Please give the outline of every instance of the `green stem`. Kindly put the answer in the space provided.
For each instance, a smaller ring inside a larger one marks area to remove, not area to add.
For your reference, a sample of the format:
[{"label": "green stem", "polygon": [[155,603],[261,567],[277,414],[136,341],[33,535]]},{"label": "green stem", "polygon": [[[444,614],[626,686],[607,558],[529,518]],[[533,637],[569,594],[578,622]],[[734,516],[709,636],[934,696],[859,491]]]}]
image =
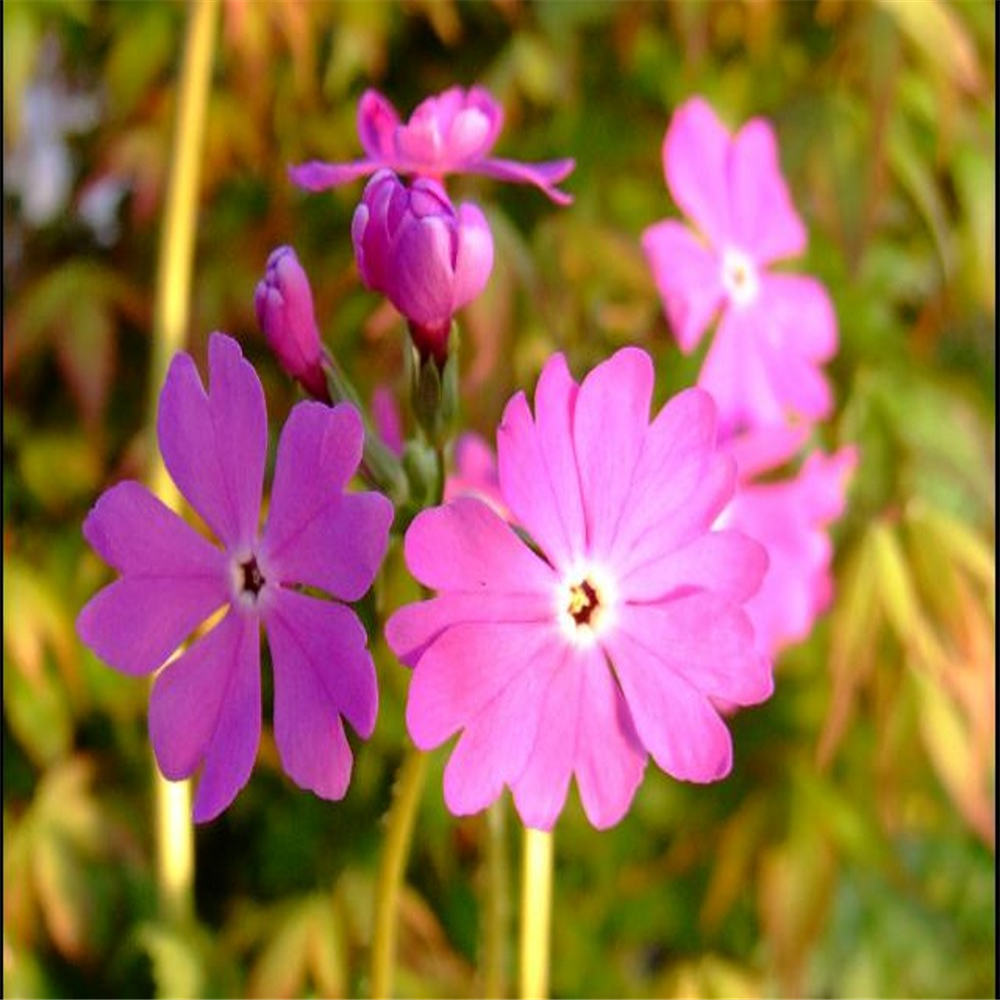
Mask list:
[{"label": "green stem", "polygon": [[[171,509],[179,508],[180,498],[159,457],[155,439],[157,400],[172,356],[183,347],[188,318],[197,216],[199,176],[217,21],[218,0],[191,0],[179,81],[175,127],[159,248],[153,319],[153,342],[151,366],[151,410],[149,420],[152,459],[148,477],[150,487]],[[168,783],[154,767],[157,883],[161,916],[179,922],[193,915],[194,841],[190,818],[191,802],[190,782]]]},{"label": "green stem", "polygon": [[545,1000],[548,994],[549,952],[553,873],[553,833],[525,827],[523,849],[523,874],[521,904],[522,911],[520,933],[520,996],[525,1000]]},{"label": "green stem", "polygon": [[374,1000],[385,1000],[392,995],[396,950],[398,902],[405,873],[417,811],[426,777],[428,759],[426,754],[414,748],[409,751],[398,775],[386,825],[386,833],[376,887],[375,910],[372,949],[371,994]]},{"label": "green stem", "polygon": [[506,823],[505,800],[502,796],[486,812],[487,835],[486,842],[486,904],[485,908],[483,970],[484,996],[493,1000],[506,996],[507,939],[509,919],[508,867],[506,845]]}]

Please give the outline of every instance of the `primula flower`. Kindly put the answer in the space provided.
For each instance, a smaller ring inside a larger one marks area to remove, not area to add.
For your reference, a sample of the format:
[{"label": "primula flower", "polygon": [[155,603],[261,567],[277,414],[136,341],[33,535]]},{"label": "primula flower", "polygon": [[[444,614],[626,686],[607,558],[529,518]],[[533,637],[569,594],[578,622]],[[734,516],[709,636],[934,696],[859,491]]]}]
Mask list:
[{"label": "primula flower", "polygon": [[[376,678],[364,628],[346,602],[358,600],[369,589],[386,549],[392,506],[381,494],[344,492],[362,456],[362,422],[354,407],[306,401],[295,405],[280,437],[266,525],[258,530],[268,432],[262,384],[234,339],[214,333],[209,342],[210,391],[204,390],[192,357],[182,352],[174,358],[161,393],[157,427],[164,463],[180,492],[224,544],[213,545],[136,481],[124,481],[105,492],[87,517],[83,533],[96,552],[122,575],[86,604],[76,623],[80,637],[98,656],[119,671],[137,676],[155,671],[213,613],[226,606],[226,614],[156,676],[149,707],[150,736],[159,767],[168,780],[183,779],[203,766],[192,810],[196,821],[211,820],[229,805],[251,775],[261,733],[260,625],[267,631],[274,671],[274,735],[284,770],[297,784],[331,800],[345,795],[353,763],[341,716],[364,738],[372,733],[377,710]],[[317,588],[336,599],[326,601],[297,588]]]},{"label": "primula flower", "polygon": [[312,293],[308,278],[293,249],[286,245],[273,251],[268,259],[264,277],[258,284],[255,293],[255,307],[259,323],[269,345],[285,371],[299,382],[313,396],[324,401],[330,401],[322,364],[323,351],[315,318]]},{"label": "primula flower", "polygon": [[709,782],[725,777],[732,763],[731,737],[711,701],[717,697],[742,705],[764,700],[772,690],[771,666],[755,652],[753,632],[742,605],[758,586],[767,562],[763,548],[737,531],[710,529],[734,491],[734,462],[715,448],[715,407],[707,393],[694,388],[675,397],[649,422],[654,369],[646,352],[626,347],[576,384],[561,353],[546,363],[536,388],[534,420],[523,392],[509,401],[498,434],[499,485],[502,497],[528,542],[483,501],[468,496],[418,514],[405,535],[405,557],[412,574],[438,596],[398,609],[386,625],[387,642],[405,664],[414,667],[405,715],[414,744],[428,750],[462,730],[444,774],[445,801],[456,815],[479,811],[510,787],[520,816],[528,827],[552,828],[563,806],[571,776],[575,775],[585,812],[595,827],[610,827],[626,813],[650,755],[662,769],[682,780]]},{"label": "primula flower", "polygon": [[358,107],[358,133],[366,157],[350,163],[336,164],[313,161],[288,169],[292,182],[307,190],[320,191],[347,183],[383,167],[400,173],[442,180],[447,174],[458,173],[480,174],[504,181],[534,185],[556,203],[566,205],[573,199],[556,187],[575,167],[572,158],[529,164],[489,156],[503,125],[503,109],[486,89],[476,86],[467,91],[457,86],[426,99],[417,106],[406,124],[402,124],[396,110],[384,96],[371,88],[363,94]]},{"label": "primula flower", "polygon": [[829,605],[833,594],[832,547],[827,528],[843,514],[846,490],[857,463],[857,448],[847,445],[832,455],[812,451],[793,478],[758,481],[758,476],[781,467],[797,451],[802,439],[792,431],[744,435],[726,446],[739,468],[739,487],[718,523],[744,532],[766,547],[770,565],[759,590],[746,602],[746,611],[753,623],[759,650],[772,657],[787,646],[807,638],[817,618]]},{"label": "primula flower", "polygon": [[705,100],[695,97],[676,110],[662,145],[666,182],[674,200],[699,228],[697,234],[675,220],[664,220],[646,229],[641,239],[669,320],[682,351],[691,352],[721,308],[721,318],[698,381],[717,400],[721,432],[784,422],[790,412],[812,420],[824,417],[833,406],[830,388],[818,366],[836,352],[836,318],[824,285],[811,277],[769,270],[772,263],[803,253],[807,236],[780,171],[776,138],[769,122],[753,118],[732,137]]},{"label": "primula flower", "polygon": [[441,185],[434,180],[418,179],[408,189],[391,171],[385,170],[370,178],[352,221],[352,236],[358,268],[367,287],[385,295],[408,320],[413,340],[423,357],[432,356],[441,364],[445,363],[453,314],[483,291],[493,266],[493,241],[489,226],[479,207],[467,202],[455,209]]}]

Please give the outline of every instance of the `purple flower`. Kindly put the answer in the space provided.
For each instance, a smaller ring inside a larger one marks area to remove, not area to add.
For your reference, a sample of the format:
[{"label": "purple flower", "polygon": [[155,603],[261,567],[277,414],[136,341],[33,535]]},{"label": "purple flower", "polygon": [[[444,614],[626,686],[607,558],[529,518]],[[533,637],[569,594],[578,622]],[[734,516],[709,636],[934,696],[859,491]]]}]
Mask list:
[{"label": "purple flower", "polygon": [[312,293],[307,276],[291,247],[283,246],[273,251],[269,257],[263,279],[258,283],[255,293],[255,306],[259,324],[271,348],[285,371],[299,382],[312,395],[324,401],[330,401],[322,365],[322,348],[314,313]]},{"label": "purple flower", "polygon": [[392,104],[375,90],[366,90],[358,106],[358,132],[366,157],[350,163],[336,164],[313,161],[288,169],[292,182],[307,190],[319,191],[347,183],[383,167],[396,172],[440,180],[450,173],[475,173],[514,183],[533,184],[557,204],[569,204],[573,199],[555,186],[571,173],[575,165],[572,159],[527,164],[488,156],[502,128],[503,110],[487,90],[478,86],[466,91],[456,86],[421,102],[404,126]]},{"label": "purple flower", "polygon": [[500,494],[529,543],[480,499],[460,498],[417,515],[405,537],[405,557],[412,574],[438,596],[398,609],[386,625],[387,642],[404,663],[414,667],[406,710],[409,733],[418,747],[430,749],[462,730],[443,777],[446,803],[456,815],[479,811],[510,787],[525,825],[551,829],[563,806],[571,776],[575,775],[585,812],[595,827],[611,827],[627,812],[650,753],[659,766],[678,779],[705,782],[721,779],[732,766],[731,738],[711,699],[746,705],[768,697],[772,689],[771,666],[756,653],[753,632],[742,606],[758,586],[768,563],[763,548],[737,531],[711,529],[734,492],[735,465],[715,447],[715,409],[710,397],[698,388],[679,394],[649,423],[654,369],[647,353],[626,347],[576,384],[561,353],[547,362],[536,388],[534,420],[523,392],[510,400],[497,436]]},{"label": "purple flower", "polygon": [[392,172],[385,169],[370,179],[352,220],[352,235],[358,267],[366,286],[385,295],[409,321],[411,334],[422,356],[432,356],[443,364],[447,356],[448,337],[454,313],[483,291],[493,266],[493,239],[487,222],[477,205],[463,202],[456,211],[439,182],[419,178],[408,189]]},{"label": "purple flower", "polygon": [[[101,496],[84,523],[84,535],[99,555],[122,575],[86,604],[76,623],[81,639],[114,669],[134,675],[153,673],[213,613],[226,606],[226,614],[157,675],[149,707],[150,736],[161,772],[171,781],[187,777],[203,766],[194,803],[195,821],[211,820],[230,804],[251,775],[261,732],[260,625],[267,631],[274,671],[274,735],[284,769],[297,784],[331,800],[345,795],[353,763],[341,716],[364,738],[372,733],[377,710],[376,678],[364,628],[345,602],[358,600],[370,586],[386,549],[392,506],[381,494],[344,492],[362,456],[362,423],[354,407],[306,401],[295,405],[280,437],[266,525],[258,530],[267,444],[267,422],[262,385],[234,339],[214,333],[209,342],[210,391],[205,392],[191,356],[181,353],[172,362],[160,397],[158,432],[164,463],[182,494],[224,545],[217,548],[135,481],[122,481]],[[321,600],[300,587],[318,588],[336,600]]]},{"label": "purple flower", "polygon": [[848,445],[832,455],[811,452],[794,478],[760,481],[756,478],[781,466],[798,450],[802,436],[790,430],[746,435],[729,443],[728,450],[738,464],[740,482],[735,496],[722,515],[719,524],[742,531],[766,547],[770,564],[760,588],[746,604],[761,652],[772,657],[789,645],[807,638],[817,618],[830,604],[834,586],[831,572],[832,548],[827,527],[843,514],[847,487],[857,463],[857,448]]},{"label": "purple flower", "polygon": [[732,137],[704,99],[695,96],[675,112],[662,145],[666,182],[675,202],[697,224],[698,234],[670,219],[647,228],[641,239],[668,317],[682,351],[692,352],[720,308],[723,313],[698,381],[717,400],[721,431],[781,423],[790,412],[813,420],[827,415],[832,407],[831,389],[818,367],[835,353],[837,338],[835,313],[824,286],[814,278],[768,270],[772,263],[803,253],[807,237],[780,171],[776,139],[770,123],[754,118]]}]

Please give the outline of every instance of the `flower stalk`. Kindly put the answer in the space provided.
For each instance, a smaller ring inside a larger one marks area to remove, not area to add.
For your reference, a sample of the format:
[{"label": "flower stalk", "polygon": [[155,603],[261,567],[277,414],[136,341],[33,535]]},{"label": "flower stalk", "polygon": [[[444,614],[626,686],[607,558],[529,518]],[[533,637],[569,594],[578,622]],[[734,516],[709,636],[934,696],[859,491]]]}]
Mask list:
[{"label": "flower stalk", "polygon": [[396,955],[398,905],[412,838],[416,815],[427,774],[427,755],[413,747],[409,752],[400,769],[387,819],[381,859],[376,888],[371,971],[371,996],[376,1000],[384,1000],[392,995]]},{"label": "flower stalk", "polygon": [[483,995],[487,998],[501,998],[507,995],[506,969],[507,965],[507,939],[509,920],[508,866],[506,844],[506,803],[504,798],[500,798],[487,809],[485,854],[486,882],[485,890],[486,898],[483,949]]},{"label": "flower stalk", "polygon": [[[178,91],[177,113],[158,255],[158,265],[153,315],[153,343],[151,365],[151,410],[148,426],[152,441],[148,479],[151,490],[172,510],[179,506],[179,495],[164,466],[155,443],[157,399],[172,356],[183,347],[188,321],[201,159],[218,15],[218,0],[203,0],[190,5]],[[193,915],[194,841],[191,820],[191,782],[170,783],[154,767],[157,884],[161,914],[167,919],[180,921]]]},{"label": "flower stalk", "polygon": [[520,997],[524,1000],[543,1000],[548,996],[550,932],[553,876],[553,832],[525,827],[523,845],[520,942]]}]

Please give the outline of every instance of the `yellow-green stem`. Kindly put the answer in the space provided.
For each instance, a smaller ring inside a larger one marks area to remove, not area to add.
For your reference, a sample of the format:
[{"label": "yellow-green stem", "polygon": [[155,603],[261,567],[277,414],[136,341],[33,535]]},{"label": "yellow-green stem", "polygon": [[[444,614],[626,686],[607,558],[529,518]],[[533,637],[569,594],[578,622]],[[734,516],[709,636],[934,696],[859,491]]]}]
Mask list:
[{"label": "yellow-green stem", "polygon": [[[157,400],[171,357],[184,346],[188,318],[198,204],[199,174],[218,14],[218,0],[190,0],[178,94],[168,181],[160,237],[153,318],[153,341],[151,367],[150,452],[152,457],[148,477],[150,488],[172,509],[179,507],[179,497],[160,459],[155,438]],[[193,914],[194,842],[190,817],[191,799],[190,782],[168,783],[154,767],[156,826],[156,865],[160,912],[164,918],[181,921]]]},{"label": "yellow-green stem", "polygon": [[386,1000],[392,995],[396,950],[398,903],[405,873],[416,815],[426,777],[427,755],[414,748],[409,751],[397,777],[392,803],[388,814],[376,889],[372,950],[371,993],[374,1000]]},{"label": "yellow-green stem", "polygon": [[484,922],[483,981],[484,996],[493,1000],[507,996],[506,977],[509,914],[508,869],[506,843],[506,800],[501,796],[486,812],[487,835],[486,840],[486,901]]},{"label": "yellow-green stem", "polygon": [[523,844],[523,876],[521,898],[520,955],[520,995],[523,1000],[545,1000],[548,994],[549,955],[553,870],[553,833],[525,827]]}]

